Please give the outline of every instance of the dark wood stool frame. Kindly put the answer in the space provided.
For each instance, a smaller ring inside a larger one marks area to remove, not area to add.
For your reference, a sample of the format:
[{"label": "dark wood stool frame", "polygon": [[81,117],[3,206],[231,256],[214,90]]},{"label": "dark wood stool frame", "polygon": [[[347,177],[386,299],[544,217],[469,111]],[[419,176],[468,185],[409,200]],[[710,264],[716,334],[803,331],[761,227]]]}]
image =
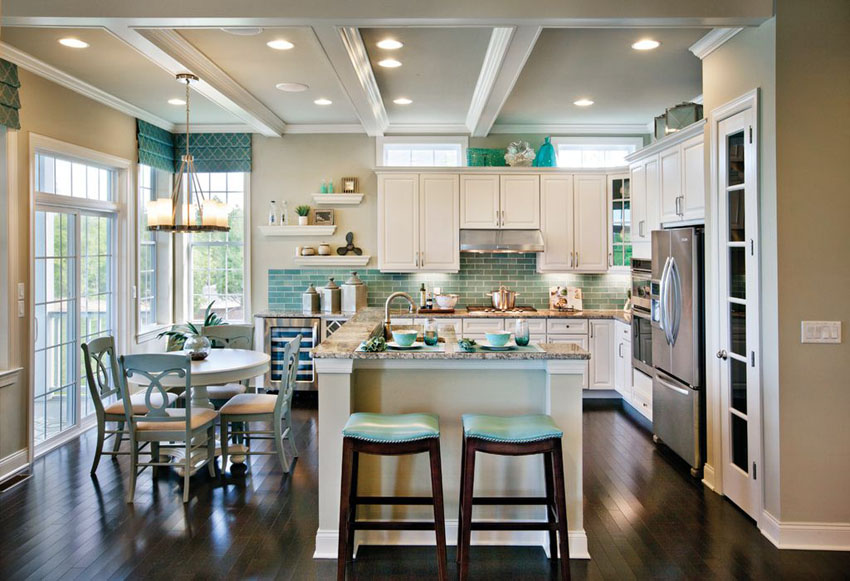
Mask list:
[{"label": "dark wood stool frame", "polygon": [[[436,534],[439,580],[447,581],[447,564],[444,507],[439,437],[434,437],[406,442],[373,442],[345,436],[343,440],[343,450],[339,529],[338,570],[337,581],[344,581],[347,562],[353,558],[355,530],[434,530]],[[429,452],[432,493],[432,497],[369,496],[358,496],[357,484],[360,453],[376,455],[400,455],[415,454]],[[356,510],[358,505],[433,505],[434,522],[421,521],[415,522],[356,521]]]},{"label": "dark wood stool frame", "polygon": [[[468,577],[471,531],[489,530],[498,531],[512,530],[527,531],[542,530],[549,531],[550,559],[557,559],[559,544],[561,553],[560,566],[562,579],[570,580],[568,533],[561,437],[523,443],[497,442],[464,436],[462,451],[457,562],[461,581]],[[473,497],[476,452],[506,456],[544,455],[544,464],[546,497]],[[532,521],[522,522],[472,522],[472,505],[542,505],[547,507],[547,522]]]}]

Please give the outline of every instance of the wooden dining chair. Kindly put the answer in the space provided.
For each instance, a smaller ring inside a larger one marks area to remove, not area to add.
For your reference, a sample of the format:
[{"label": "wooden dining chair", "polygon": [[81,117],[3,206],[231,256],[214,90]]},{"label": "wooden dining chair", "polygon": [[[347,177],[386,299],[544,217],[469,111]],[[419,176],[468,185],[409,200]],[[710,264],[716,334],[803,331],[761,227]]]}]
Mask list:
[{"label": "wooden dining chair", "polygon": [[[286,344],[284,354],[286,375],[277,394],[264,394],[256,393],[236,395],[220,409],[222,458],[222,472],[226,466],[230,437],[235,435],[243,437],[248,450],[246,455],[278,455],[283,471],[289,473],[298,454],[295,442],[291,417],[291,404],[297,376],[301,337],[300,334]],[[274,440],[274,451],[250,450],[251,440]],[[252,429],[251,422],[271,423],[271,429]],[[287,445],[288,449],[291,460],[287,460]]]},{"label": "wooden dining chair", "polygon": [[[95,473],[102,455],[129,455],[130,451],[120,451],[122,440],[127,439],[128,431],[125,427],[125,412],[123,400],[125,392],[125,386],[118,368],[118,360],[115,354],[115,345],[113,336],[105,336],[90,341],[81,345],[87,382],[97,421],[97,440],[91,475]],[[144,400],[145,393],[130,395],[130,403],[134,415],[144,415],[147,411]],[[176,394],[169,393],[166,397],[167,405],[173,404],[177,398]],[[112,450],[104,451],[105,440],[113,438]],[[160,406],[163,400],[159,394],[155,394],[154,401]],[[115,429],[108,429],[107,423],[114,424]]]},{"label": "wooden dining chair", "polygon": [[[224,325],[206,326],[202,328],[203,335],[210,339],[213,348],[224,348],[254,350],[254,329],[253,325],[228,324]],[[207,386],[208,395],[215,408],[219,409],[233,397],[237,395],[246,393],[248,387],[243,383],[230,383],[223,385]]]},{"label": "wooden dining chair", "polygon": [[[210,475],[215,477],[215,422],[218,413],[210,408],[192,408],[191,361],[188,356],[175,354],[138,354],[119,357],[122,379],[126,383],[129,378],[139,376],[148,384],[145,393],[145,405],[148,412],[143,416],[135,415],[128,399],[124,400],[125,420],[129,426],[129,438],[131,446],[131,469],[127,502],[133,504],[137,477],[146,467],[171,466],[175,463],[161,461],[162,448],[178,448],[183,455],[182,461],[184,473],[183,503],[188,502],[190,477],[195,466],[195,453],[206,447],[206,459]],[[161,381],[170,375],[185,380],[185,408],[169,408],[157,403],[167,397],[168,391]],[[151,458],[149,462],[139,462],[140,445],[150,441],[151,449]]]}]

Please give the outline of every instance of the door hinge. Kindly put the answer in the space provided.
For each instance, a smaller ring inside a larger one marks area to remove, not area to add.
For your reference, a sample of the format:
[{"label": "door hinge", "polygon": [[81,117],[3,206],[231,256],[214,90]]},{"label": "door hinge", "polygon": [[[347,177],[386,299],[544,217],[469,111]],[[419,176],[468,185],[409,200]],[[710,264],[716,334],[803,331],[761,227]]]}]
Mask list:
[{"label": "door hinge", "polygon": [[755,352],[753,351],[751,351],[751,366],[754,367],[755,367]]},{"label": "door hinge", "polygon": [[752,126],[749,126],[749,143],[752,144],[753,142],[753,131]]},{"label": "door hinge", "polygon": [[757,480],[757,465],[755,461],[753,463],[753,479],[756,480]]}]

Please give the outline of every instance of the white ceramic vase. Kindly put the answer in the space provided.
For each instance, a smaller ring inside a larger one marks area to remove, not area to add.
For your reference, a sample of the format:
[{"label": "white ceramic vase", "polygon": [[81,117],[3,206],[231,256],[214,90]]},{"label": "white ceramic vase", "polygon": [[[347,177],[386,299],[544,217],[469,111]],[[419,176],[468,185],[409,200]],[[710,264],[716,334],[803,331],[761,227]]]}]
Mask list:
[{"label": "white ceramic vase", "polygon": [[298,216],[298,225],[302,226],[307,225],[308,225],[308,221],[309,217],[307,216]]}]

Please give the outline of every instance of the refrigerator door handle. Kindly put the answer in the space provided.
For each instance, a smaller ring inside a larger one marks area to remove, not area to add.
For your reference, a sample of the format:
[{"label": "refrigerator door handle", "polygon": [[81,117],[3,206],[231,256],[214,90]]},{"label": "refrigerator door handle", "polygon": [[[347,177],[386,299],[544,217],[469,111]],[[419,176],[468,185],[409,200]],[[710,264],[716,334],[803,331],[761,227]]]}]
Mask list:
[{"label": "refrigerator door handle", "polygon": [[660,280],[660,323],[665,335],[666,343],[671,344],[671,336],[669,330],[670,325],[668,304],[669,300],[669,289],[668,280],[671,257],[667,256]]},{"label": "refrigerator door handle", "polygon": [[671,338],[671,345],[675,346],[676,341],[678,337],[682,315],[682,288],[680,271],[675,259],[671,256],[670,276],[672,287],[673,310],[672,323],[670,334]]},{"label": "refrigerator door handle", "polygon": [[678,387],[667,381],[660,374],[656,374],[656,379],[660,384],[669,389],[673,391],[682,395],[689,395],[689,391],[687,389]]}]

